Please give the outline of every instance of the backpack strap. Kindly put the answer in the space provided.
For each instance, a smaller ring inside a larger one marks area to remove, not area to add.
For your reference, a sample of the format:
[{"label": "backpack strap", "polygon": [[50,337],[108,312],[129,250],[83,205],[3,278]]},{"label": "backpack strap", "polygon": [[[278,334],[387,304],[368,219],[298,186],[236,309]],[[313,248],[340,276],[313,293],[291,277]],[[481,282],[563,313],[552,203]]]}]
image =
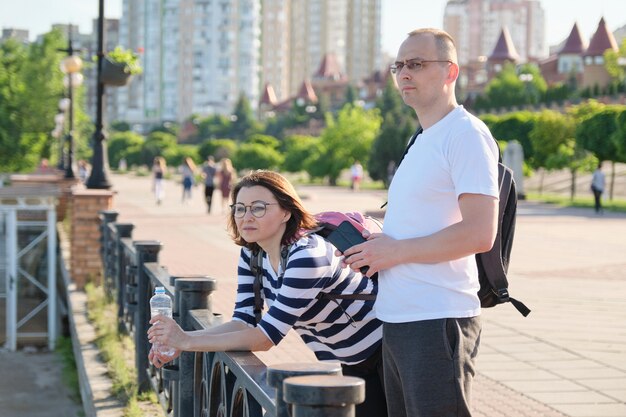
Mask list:
[{"label": "backpack strap", "polygon": [[344,294],[326,293],[320,292],[316,297],[316,299],[323,300],[333,300],[340,299],[355,300],[376,301],[376,294],[363,294],[361,293],[357,294],[351,293],[353,294]]},{"label": "backpack strap", "polygon": [[494,243],[493,248],[489,251],[480,254],[481,261],[487,278],[491,285],[499,303],[511,302],[516,309],[526,318],[531,311],[520,301],[510,297],[508,290],[508,283],[504,266],[501,258],[502,240],[502,227],[505,209],[509,198],[517,198],[511,195],[512,187],[512,171],[501,164],[498,164],[500,188],[500,194],[498,224],[497,234]]},{"label": "backpack strap", "polygon": [[254,278],[253,284],[254,300],[254,305],[253,310],[255,318],[255,323],[259,323],[261,319],[263,307],[263,299],[261,295],[263,270],[262,266],[264,254],[264,250],[260,249],[256,253],[252,253],[250,259],[250,268]]},{"label": "backpack strap", "polygon": [[[254,306],[253,310],[255,318],[255,322],[258,324],[261,320],[264,303],[262,295],[262,290],[263,286],[262,282],[263,276],[263,260],[265,252],[260,248],[257,253],[252,253],[250,260],[250,269],[254,276],[253,286],[254,300]],[[281,250],[280,269],[281,269],[279,279],[282,279],[286,266],[291,245],[287,246],[283,246]]]},{"label": "backpack strap", "polygon": [[[416,130],[410,139],[400,160],[398,163],[397,167],[399,167],[411,147],[412,147],[416,140],[419,135],[423,132],[423,128],[421,126],[416,129]],[[381,209],[386,206],[388,202],[386,202],[380,207]]]}]

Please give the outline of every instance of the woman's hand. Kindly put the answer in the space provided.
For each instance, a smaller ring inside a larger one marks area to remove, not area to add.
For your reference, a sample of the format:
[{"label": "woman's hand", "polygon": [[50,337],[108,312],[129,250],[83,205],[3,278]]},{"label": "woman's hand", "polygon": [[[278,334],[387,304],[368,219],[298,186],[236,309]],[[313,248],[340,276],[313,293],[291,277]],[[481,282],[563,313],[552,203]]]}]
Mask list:
[{"label": "woman's hand", "polygon": [[171,318],[162,315],[158,315],[149,320],[152,325],[147,332],[149,342],[153,344],[157,342],[161,344],[178,350],[186,350],[186,343],[189,338],[188,334]]},{"label": "woman's hand", "polygon": [[153,345],[150,351],[148,356],[149,362],[153,364],[157,368],[161,368],[167,363],[175,359],[180,355],[181,351],[176,349],[174,354],[170,356],[161,354],[155,350]]}]

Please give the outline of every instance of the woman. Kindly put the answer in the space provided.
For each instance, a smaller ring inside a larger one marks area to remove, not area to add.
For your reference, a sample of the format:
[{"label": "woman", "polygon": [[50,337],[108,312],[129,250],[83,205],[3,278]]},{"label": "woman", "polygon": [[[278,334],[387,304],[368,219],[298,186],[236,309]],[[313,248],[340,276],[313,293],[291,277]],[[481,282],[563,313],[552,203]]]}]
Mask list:
[{"label": "woman", "polygon": [[191,200],[192,195],[192,187],[195,183],[195,174],[197,170],[196,165],[190,157],[185,157],[181,169],[182,180],[183,188],[182,201],[184,204],[187,199]]},{"label": "woman", "polygon": [[222,196],[222,214],[228,202],[228,200],[232,187],[235,180],[236,174],[230,159],[225,158],[221,160],[220,167],[218,174],[220,181],[220,189]]},{"label": "woman", "polygon": [[[321,293],[342,294],[376,294],[378,285],[367,278],[346,268],[341,269],[341,257],[335,256],[335,248],[329,242],[312,232],[317,226],[315,218],[305,210],[293,186],[280,174],[269,171],[255,171],[242,178],[232,191],[231,213],[228,220],[229,230],[235,243],[242,247],[238,267],[238,290],[232,321],[210,329],[185,332],[173,320],[160,316],[153,317],[148,333],[149,341],[162,343],[183,351],[224,351],[235,350],[264,351],[279,343],[293,327],[320,361],[338,361],[342,364],[343,374],[361,377],[366,380],[366,401],[357,406],[357,416],[386,416],[386,406],[382,384],[381,323],[374,317],[373,300],[318,298]],[[260,249],[265,253],[260,263],[263,274],[262,290],[268,309],[257,326],[254,313],[253,274],[250,267],[251,259]],[[150,352],[149,359],[158,368],[172,358]]]},{"label": "woman", "polygon": [[163,183],[164,177],[166,170],[166,162],[164,158],[160,156],[156,156],[153,161],[152,171],[153,175],[153,189],[155,196],[157,204],[160,205],[164,197],[164,187]]}]

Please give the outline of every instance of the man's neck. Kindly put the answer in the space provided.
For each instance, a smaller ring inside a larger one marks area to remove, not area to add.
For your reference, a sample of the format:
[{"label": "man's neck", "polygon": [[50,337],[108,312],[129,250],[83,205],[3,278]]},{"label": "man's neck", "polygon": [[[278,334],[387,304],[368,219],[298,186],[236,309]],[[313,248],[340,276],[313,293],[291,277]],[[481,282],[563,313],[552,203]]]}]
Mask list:
[{"label": "man's neck", "polygon": [[429,108],[419,109],[415,109],[417,116],[421,126],[425,130],[429,128],[434,125],[441,120],[458,106],[455,99],[450,101],[443,104],[445,105],[433,106]]}]

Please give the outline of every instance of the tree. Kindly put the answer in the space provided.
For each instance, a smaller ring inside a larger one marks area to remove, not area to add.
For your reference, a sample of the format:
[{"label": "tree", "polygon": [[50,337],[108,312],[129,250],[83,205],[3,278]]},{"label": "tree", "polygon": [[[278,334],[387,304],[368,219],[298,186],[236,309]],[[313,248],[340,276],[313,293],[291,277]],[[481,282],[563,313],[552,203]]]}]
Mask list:
[{"label": "tree", "polygon": [[537,114],[529,111],[519,111],[498,116],[494,115],[484,115],[480,117],[489,128],[492,134],[496,139],[505,141],[516,140],[522,145],[525,161],[535,169],[539,166],[533,162],[534,152],[534,147],[529,137],[529,133],[534,127]]},{"label": "tree", "polygon": [[238,170],[245,169],[275,169],[282,164],[284,157],[274,148],[266,146],[260,143],[251,143],[247,142],[240,145],[235,153],[233,157],[233,165],[237,167]]},{"label": "tree", "polygon": [[[43,36],[41,42],[25,46],[12,39],[2,42],[0,48],[0,170],[4,172],[33,170],[42,157],[57,156],[52,153],[52,147],[55,142],[50,137],[50,132],[54,127],[54,116],[57,112],[58,101],[63,95],[62,74],[59,68],[59,64],[62,57],[58,50],[66,45],[60,30],[54,30]],[[81,113],[80,106],[75,106],[75,114],[78,118]]]},{"label": "tree", "polygon": [[539,103],[547,90],[547,85],[539,70],[535,65],[529,64],[522,65],[518,70],[514,64],[509,63],[487,84],[481,105],[487,108],[496,108],[516,106],[520,106]]},{"label": "tree", "polygon": [[607,160],[612,162],[612,169],[610,187],[610,198],[612,201],[613,195],[615,171],[615,163],[623,161],[618,153],[618,147],[614,137],[619,133],[618,120],[618,116],[623,112],[626,107],[622,106],[602,106],[594,113],[585,116],[578,125],[576,131],[576,140],[579,146],[595,154],[599,161]]},{"label": "tree", "polygon": [[231,130],[229,136],[239,141],[245,140],[249,135],[263,131],[260,125],[256,120],[249,101],[246,96],[242,93],[239,98],[236,104],[232,118]]},{"label": "tree", "polygon": [[146,165],[151,166],[153,161],[156,156],[164,156],[169,166],[172,164],[171,157],[175,155],[175,150],[177,146],[176,137],[172,134],[159,131],[156,131],[149,134],[145,141],[142,145],[140,153],[140,163]]},{"label": "tree", "polygon": [[237,148],[237,144],[234,140],[230,139],[206,139],[199,147],[199,154],[201,159],[204,160],[210,155],[214,156],[214,158],[218,161],[223,158],[232,158]]},{"label": "tree", "polygon": [[391,162],[397,167],[409,139],[415,129],[415,115],[410,107],[405,105],[402,100],[392,77],[389,77],[382,94],[377,101],[376,106],[384,117],[380,130],[372,145],[369,157],[368,172],[372,179],[377,180],[382,180],[387,187],[389,180],[387,173],[388,167]]},{"label": "tree", "polygon": [[108,141],[107,149],[108,153],[108,159],[112,166],[118,166],[121,159],[125,158],[129,166],[136,165],[140,165],[142,162],[140,156],[142,146],[144,142],[143,136],[133,132],[128,131],[124,132],[117,132],[111,135]]},{"label": "tree", "polygon": [[283,162],[282,169],[288,172],[301,172],[308,164],[310,159],[315,159],[320,153],[320,139],[310,136],[294,135],[286,138],[284,144],[284,150],[285,158]]},{"label": "tree", "polygon": [[321,155],[308,165],[307,170],[312,177],[321,177],[328,176],[330,185],[335,185],[342,170],[349,168],[353,160],[360,160],[365,166],[369,155],[369,150],[380,127],[381,119],[377,109],[367,110],[357,106],[347,104],[340,110],[335,119],[331,114],[327,115],[326,126],[320,138],[321,150]]},{"label": "tree", "polygon": [[543,110],[536,118],[534,126],[530,132],[529,137],[535,150],[534,159],[535,167],[549,170],[568,168],[571,175],[571,182],[570,193],[572,200],[574,197],[577,172],[582,169],[588,169],[595,161],[588,152],[578,146],[574,138],[575,130],[575,122],[571,116],[548,110]]},{"label": "tree", "polygon": [[623,39],[618,51],[614,51],[613,49],[607,49],[604,54],[605,67],[608,73],[614,78],[618,80],[624,82],[626,74],[624,64],[620,60],[626,59],[626,39]]}]

